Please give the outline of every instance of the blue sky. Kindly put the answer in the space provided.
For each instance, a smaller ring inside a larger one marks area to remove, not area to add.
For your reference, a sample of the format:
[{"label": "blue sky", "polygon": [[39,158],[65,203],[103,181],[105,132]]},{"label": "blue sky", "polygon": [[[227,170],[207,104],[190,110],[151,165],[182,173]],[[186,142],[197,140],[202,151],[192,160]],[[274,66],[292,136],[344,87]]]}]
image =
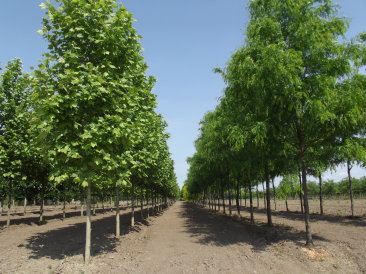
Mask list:
[{"label": "blue sky", "polygon": [[[121,1],[134,16],[136,20],[135,26],[139,34],[143,37],[142,42],[146,61],[150,68],[148,73],[158,78],[154,91],[158,96],[158,112],[162,113],[168,124],[168,131],[171,135],[169,142],[170,149],[175,163],[175,168],[179,184],[183,185],[186,175],[187,168],[186,159],[194,153],[194,147],[193,143],[198,134],[199,123],[205,112],[214,109],[225,85],[219,75],[212,72],[214,67],[224,67],[231,55],[244,41],[245,27],[249,19],[246,9],[247,1],[243,0],[187,0],[183,1],[161,0],[125,0]],[[33,0],[2,0],[0,6],[0,65],[4,66],[6,62],[16,57],[20,57],[24,62],[25,71],[29,71],[29,67],[37,65],[42,53],[47,50],[46,42],[35,32],[41,28],[43,12],[38,5],[43,1]],[[356,33],[366,30],[366,18],[364,14],[366,7],[366,0],[337,0],[333,2],[341,4],[340,15],[351,18],[350,29],[347,35],[352,38]],[[341,167],[332,173],[327,173],[326,178],[332,178],[338,180],[346,176],[346,169]],[[355,178],[366,175],[364,170],[355,167],[354,172]]]}]

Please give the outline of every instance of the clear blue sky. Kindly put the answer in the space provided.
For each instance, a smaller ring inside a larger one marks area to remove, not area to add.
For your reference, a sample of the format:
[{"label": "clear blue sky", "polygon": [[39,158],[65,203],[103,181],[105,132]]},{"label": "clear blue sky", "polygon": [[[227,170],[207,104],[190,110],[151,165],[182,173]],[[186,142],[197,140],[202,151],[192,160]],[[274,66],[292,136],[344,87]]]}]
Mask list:
[{"label": "clear blue sky", "polygon": [[[158,96],[158,112],[162,113],[169,125],[168,130],[171,135],[169,145],[175,164],[175,168],[179,184],[183,184],[186,177],[187,168],[186,159],[194,153],[194,147],[193,143],[198,134],[199,123],[205,112],[213,109],[222,93],[224,84],[219,75],[213,73],[212,69],[216,67],[224,67],[230,56],[244,41],[245,27],[249,20],[246,9],[247,1],[243,0],[187,0],[183,1],[161,0],[124,0],[122,2],[138,21],[134,24],[139,34],[143,36],[142,42],[146,61],[150,68],[149,73],[158,79],[154,91]],[[44,1],[34,0],[2,0],[0,4],[0,65],[4,66],[6,62],[16,57],[20,57],[24,62],[25,71],[29,71],[29,67],[37,65],[37,61],[46,50],[46,43],[36,32],[41,26],[43,11],[39,8],[39,4]],[[341,5],[340,14],[351,19],[350,28],[347,36],[352,37],[357,33],[366,30],[366,19],[364,15],[366,8],[366,0],[335,0]],[[335,173],[325,176],[338,180],[346,176],[345,168],[339,168]],[[355,168],[354,174],[357,178],[366,174],[364,170]]]}]

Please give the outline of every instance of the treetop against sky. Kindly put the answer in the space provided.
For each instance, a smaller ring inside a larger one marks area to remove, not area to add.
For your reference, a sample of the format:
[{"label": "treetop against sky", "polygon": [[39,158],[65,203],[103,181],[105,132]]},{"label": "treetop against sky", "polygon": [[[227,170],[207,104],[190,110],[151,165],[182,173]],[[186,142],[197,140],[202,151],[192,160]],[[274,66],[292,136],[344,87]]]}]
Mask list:
[{"label": "treetop against sky", "polygon": [[[212,72],[214,67],[224,67],[231,55],[245,41],[244,32],[249,19],[246,7],[248,1],[234,0],[229,1],[217,0],[200,0],[175,1],[165,0],[158,1],[144,0],[124,0],[123,3],[136,19],[135,26],[138,32],[143,38],[141,42],[144,49],[144,56],[149,67],[148,73],[157,78],[154,91],[158,96],[158,110],[168,122],[168,130],[171,135],[169,144],[175,164],[178,182],[182,185],[186,177],[187,166],[186,158],[194,153],[193,143],[198,134],[199,122],[206,112],[213,109],[225,86],[219,75]],[[15,57],[20,57],[24,62],[25,71],[30,71],[29,67],[37,65],[42,53],[46,51],[47,44],[37,32],[41,27],[44,11],[38,6],[43,1],[17,0],[15,1],[2,1],[0,11],[0,65],[4,66],[7,62]],[[350,18],[350,27],[346,38],[352,38],[356,34],[365,30],[366,22],[364,15],[366,4],[365,0],[335,0],[334,2],[340,5],[340,15]],[[327,173],[326,177],[338,180],[346,176],[346,168],[336,170],[333,175]],[[364,176],[364,171],[355,169],[353,173],[355,177]]]}]

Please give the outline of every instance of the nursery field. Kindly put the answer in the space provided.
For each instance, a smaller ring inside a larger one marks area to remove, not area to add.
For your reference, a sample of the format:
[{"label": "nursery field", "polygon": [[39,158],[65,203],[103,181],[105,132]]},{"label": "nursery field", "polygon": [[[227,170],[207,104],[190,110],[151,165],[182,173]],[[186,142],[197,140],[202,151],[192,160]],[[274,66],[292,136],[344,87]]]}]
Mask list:
[{"label": "nursery field", "polygon": [[[315,247],[311,249],[305,248],[303,214],[295,212],[273,211],[274,228],[269,228],[265,225],[266,215],[263,209],[255,209],[255,224],[248,224],[249,211],[242,205],[242,220],[227,216],[219,212],[215,213],[187,202],[178,202],[157,215],[140,221],[140,213],[136,212],[136,226],[130,227],[130,210],[124,206],[121,211],[121,239],[114,239],[114,214],[107,209],[104,213],[98,208],[92,223],[92,259],[89,265],[85,266],[83,260],[85,224],[79,210],[68,210],[69,216],[64,221],[60,221],[61,211],[48,209],[45,214],[46,224],[42,225],[29,221],[23,224],[16,225],[0,230],[0,273],[220,273],[264,273],[270,271],[276,273],[362,273],[366,271],[366,216],[359,216],[354,219],[342,216],[328,215],[311,215]],[[33,218],[31,212],[27,218]]]}]

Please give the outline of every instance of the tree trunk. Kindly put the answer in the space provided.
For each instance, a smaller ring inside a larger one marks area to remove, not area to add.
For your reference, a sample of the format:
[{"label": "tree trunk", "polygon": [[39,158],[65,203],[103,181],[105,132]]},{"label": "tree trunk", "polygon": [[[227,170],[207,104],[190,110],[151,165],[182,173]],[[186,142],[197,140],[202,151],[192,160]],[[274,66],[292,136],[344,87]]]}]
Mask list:
[{"label": "tree trunk", "polygon": [[24,207],[23,205],[24,209],[23,215],[26,216],[27,210],[27,199],[25,195],[24,200]]},{"label": "tree trunk", "polygon": [[309,207],[308,200],[307,180],[306,175],[307,177],[306,171],[306,167],[303,159],[301,159],[302,182],[303,190],[304,192],[303,197],[305,216],[306,236],[306,245],[308,246],[312,246],[313,244],[311,228],[310,219]]},{"label": "tree trunk", "polygon": [[89,183],[87,188],[86,199],[86,231],[85,250],[85,257],[84,255],[85,264],[89,264],[90,260],[91,252],[91,184]]},{"label": "tree trunk", "polygon": [[274,178],[272,178],[271,181],[272,182],[273,194],[274,199],[275,211],[277,209],[276,202],[276,194],[274,182]]},{"label": "tree trunk", "polygon": [[223,213],[226,214],[225,202],[224,191],[222,186],[221,190],[222,194],[221,192],[222,198],[222,203],[223,209]]},{"label": "tree trunk", "polygon": [[286,208],[287,213],[289,211],[287,197],[285,201],[286,207]]},{"label": "tree trunk", "polygon": [[116,218],[116,230],[115,234],[116,238],[119,238],[120,236],[120,214],[119,197],[119,189],[116,185],[115,192],[115,200],[116,212],[115,210]]},{"label": "tree trunk", "polygon": [[245,207],[247,207],[247,189],[244,185],[244,198],[245,202],[244,203]]},{"label": "tree trunk", "polygon": [[11,218],[11,211],[10,213],[11,207],[11,197],[9,193],[8,196],[8,202],[7,217],[7,221],[6,226],[8,227],[10,226]]},{"label": "tree trunk", "polygon": [[66,201],[64,198],[63,203],[63,219],[67,218],[66,217]]},{"label": "tree trunk", "polygon": [[322,186],[322,176],[320,171],[319,174],[319,192],[320,208],[320,213],[322,216],[324,212],[323,211],[323,201]]},{"label": "tree trunk", "polygon": [[149,193],[147,189],[146,196],[146,201],[147,213],[147,217],[148,219],[150,214],[149,213],[150,208],[149,207]]},{"label": "tree trunk", "polygon": [[144,208],[143,207],[143,192],[141,188],[140,199],[140,204],[141,218],[141,222],[144,218],[143,213]]},{"label": "tree trunk", "polygon": [[266,184],[266,193],[267,211],[267,225],[269,226],[273,226],[272,219],[271,208],[270,191],[270,179],[269,174],[268,167],[266,164],[265,168]]},{"label": "tree trunk", "polygon": [[349,195],[351,203],[351,213],[352,219],[354,216],[354,208],[353,191],[352,183],[351,172],[352,166],[350,161],[348,159],[347,162],[347,169],[349,185]]},{"label": "tree trunk", "polygon": [[258,187],[258,183],[256,186],[256,191],[257,205],[257,210],[259,207],[259,196]]},{"label": "tree trunk", "polygon": [[266,201],[266,195],[265,191],[264,182],[262,182],[263,194],[263,198],[264,206],[265,210],[267,208]]},{"label": "tree trunk", "polygon": [[299,172],[299,182],[300,188],[299,195],[300,199],[301,213],[304,213],[303,199],[302,190],[303,189],[302,184],[301,172]]},{"label": "tree trunk", "polygon": [[250,220],[253,225],[254,221],[253,206],[253,205],[252,184],[250,180],[249,183],[249,190],[250,206],[250,219],[252,220]]},{"label": "tree trunk", "polygon": [[131,226],[133,227],[135,223],[134,217],[135,205],[135,196],[134,191],[135,193],[134,184],[133,182],[131,185]]},{"label": "tree trunk", "polygon": [[43,223],[44,206],[44,195],[42,191],[41,196],[41,202],[40,209],[39,222],[42,223]]},{"label": "tree trunk", "polygon": [[[84,216],[84,201],[81,205],[81,213],[80,211],[81,216]],[[84,200],[85,202],[85,199]]]},{"label": "tree trunk", "polygon": [[232,210],[231,195],[231,190],[229,186],[228,190],[229,200],[229,215],[232,216]]},{"label": "tree trunk", "polygon": [[241,218],[240,207],[240,202],[239,204],[240,196],[240,185],[239,180],[237,180],[236,189],[236,204],[238,217]]}]

